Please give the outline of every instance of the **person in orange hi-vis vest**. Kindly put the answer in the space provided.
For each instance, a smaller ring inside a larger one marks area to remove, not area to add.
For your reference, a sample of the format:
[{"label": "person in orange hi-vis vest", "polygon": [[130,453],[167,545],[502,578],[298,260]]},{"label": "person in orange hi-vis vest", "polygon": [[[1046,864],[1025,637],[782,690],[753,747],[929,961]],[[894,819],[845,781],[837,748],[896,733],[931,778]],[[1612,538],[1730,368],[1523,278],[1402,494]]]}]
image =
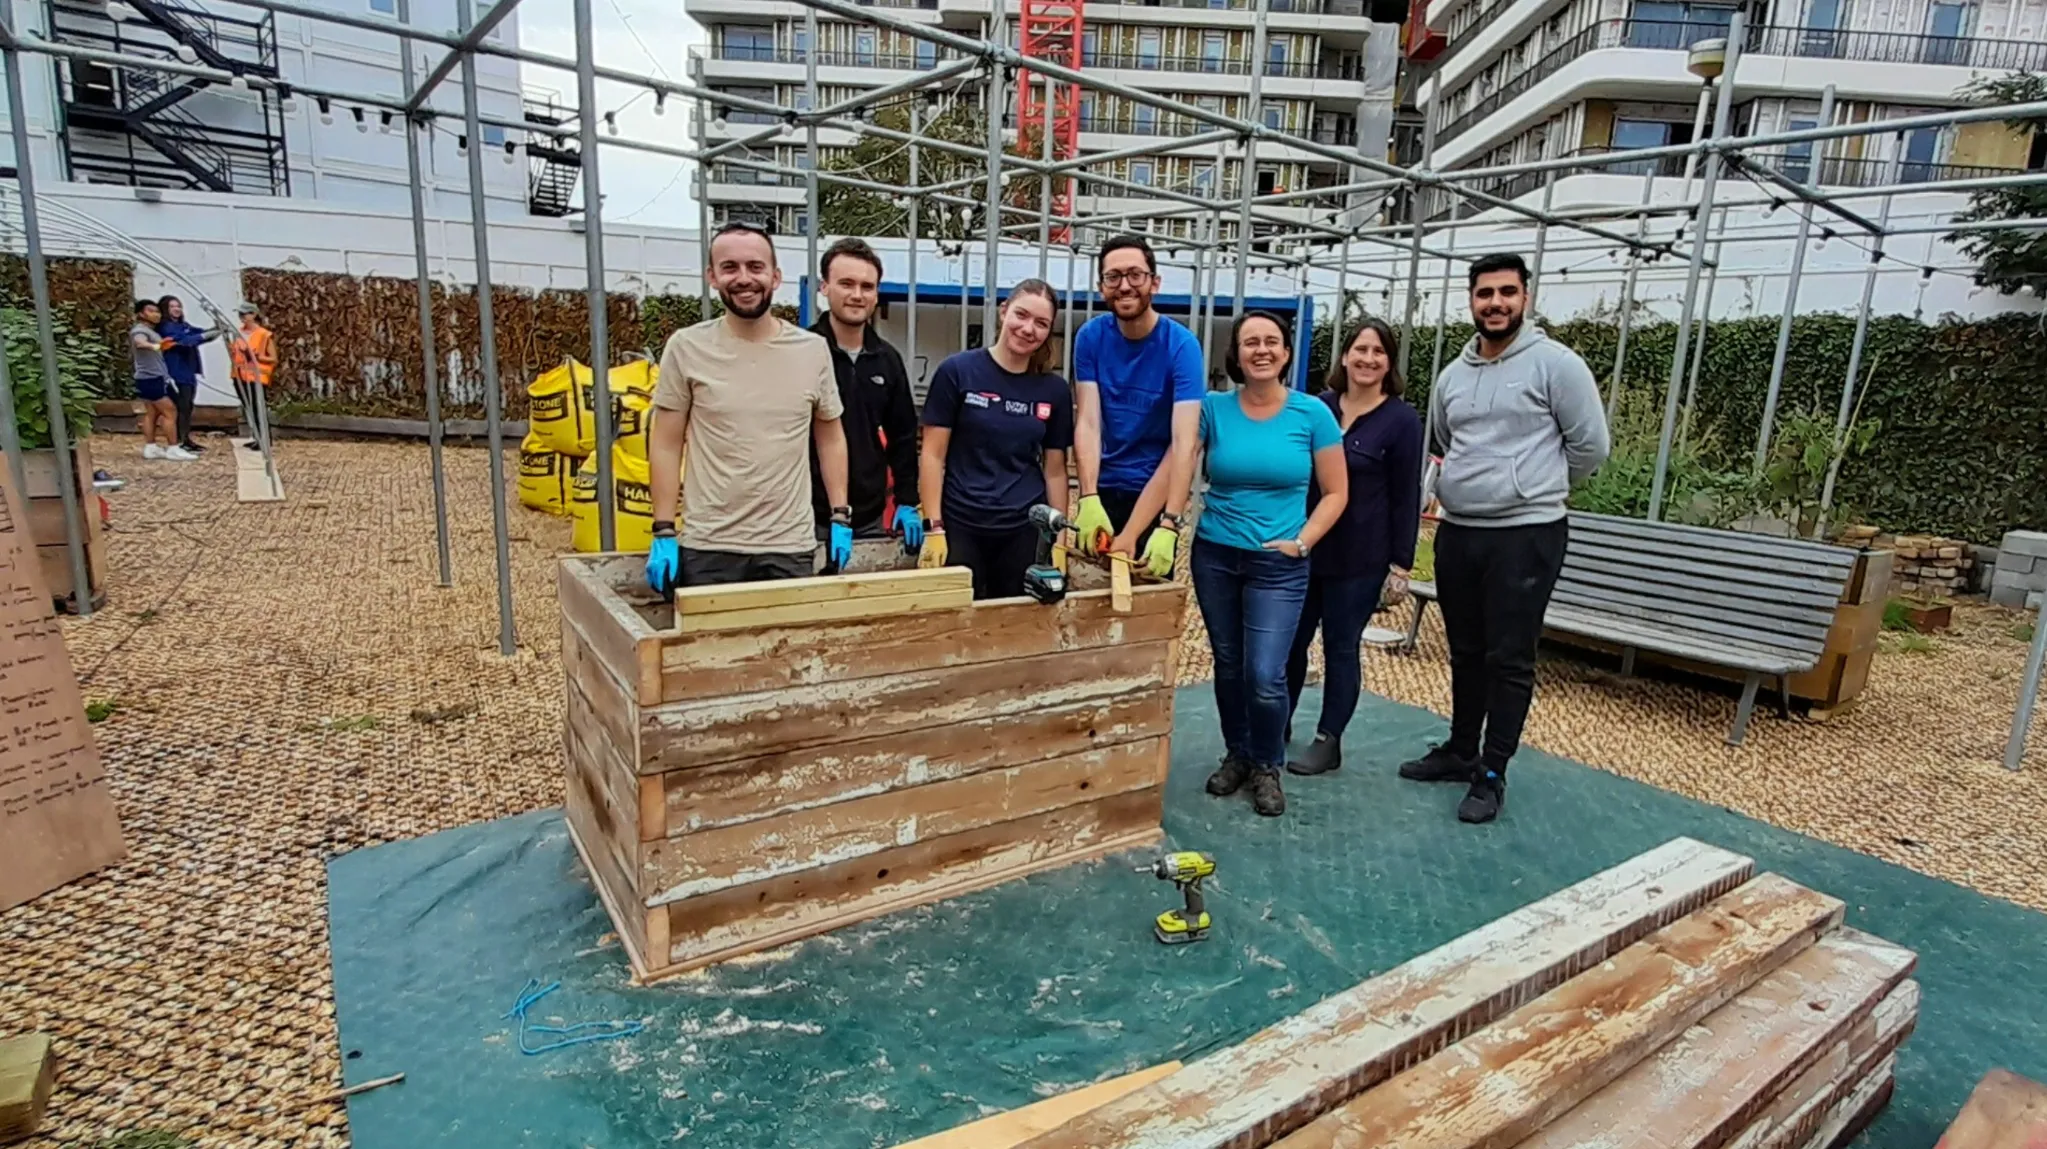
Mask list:
[{"label": "person in orange hi-vis vest", "polygon": [[262,400],[260,391],[272,383],[277,360],[274,334],[262,323],[257,307],[250,303],[243,303],[236,308],[241,327],[231,346],[234,381],[245,419],[250,424],[248,433],[252,441],[244,445],[249,449],[260,449],[254,441],[257,431],[253,422]]}]

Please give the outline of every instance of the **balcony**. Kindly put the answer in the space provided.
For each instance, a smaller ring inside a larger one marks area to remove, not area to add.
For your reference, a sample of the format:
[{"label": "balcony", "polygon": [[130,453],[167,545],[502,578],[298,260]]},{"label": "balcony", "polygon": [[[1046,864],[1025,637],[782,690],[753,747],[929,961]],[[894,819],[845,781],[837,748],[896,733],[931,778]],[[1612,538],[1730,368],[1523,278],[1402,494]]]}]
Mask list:
[{"label": "balcony", "polygon": [[[1150,120],[1141,120],[1134,116],[1084,115],[1078,118],[1078,128],[1082,132],[1152,137],[1181,138],[1213,130],[1212,125],[1173,115],[1160,115]],[[1305,129],[1283,129],[1301,138],[1331,146],[1355,145],[1357,138],[1355,127]],[[1012,115],[1005,118],[1005,127],[1015,131],[1019,126],[1017,117]]]},{"label": "balcony", "polygon": [[[1255,10],[1254,0],[1087,0],[1090,4],[1110,6],[1135,6],[1197,10],[1250,12]],[[1363,16],[1364,0],[1268,0],[1268,11],[1272,13],[1325,14],[1344,16]]]},{"label": "balcony", "polygon": [[[932,69],[939,61],[951,59],[952,54],[939,51],[900,53],[854,50],[823,50],[816,54],[819,67],[868,68],[904,71],[920,71]],[[807,61],[807,53],[801,49],[769,48],[743,45],[721,45],[713,53],[713,58],[728,61],[804,65]]]},{"label": "balcony", "polygon": [[[1179,72],[1216,75],[1251,75],[1251,63],[1248,59],[1204,56],[1168,56],[1141,50],[1135,53],[1083,52],[1083,67],[1140,71]],[[1363,77],[1362,66],[1355,62],[1331,61],[1267,61],[1263,75],[1271,77],[1360,81]]]},{"label": "balcony", "polygon": [[1803,58],[1853,60],[1857,62],[1940,65],[1982,70],[2039,72],[2047,69],[2047,42],[1942,36],[1908,33],[1849,31],[1801,27],[1762,26],[1751,29],[1744,50],[1758,55]]},{"label": "balcony", "polygon": [[[1554,170],[1557,179],[1584,174],[1645,175],[1653,174],[1657,177],[1680,177],[1684,174],[1685,156],[1665,156],[1640,160],[1596,165],[1575,166]],[[1512,200],[1539,190],[1551,173],[1538,170],[1459,184],[1459,186],[1503,199]],[[1429,192],[1424,201],[1428,206],[1430,221],[1448,217],[1454,204],[1464,202],[1459,198],[1440,192]],[[1564,154],[1570,156],[1606,155],[1629,150],[1600,146],[1589,146]]]},{"label": "balcony", "polygon": [[1906,160],[1893,169],[1892,158],[1832,157],[1816,162],[1809,151],[1790,152],[1779,150],[1752,154],[1744,158],[1754,166],[1774,171],[1796,181],[1822,187],[1861,188],[1888,186],[1892,184],[1920,184],[2008,176],[2022,174],[2024,169],[1927,161]]}]

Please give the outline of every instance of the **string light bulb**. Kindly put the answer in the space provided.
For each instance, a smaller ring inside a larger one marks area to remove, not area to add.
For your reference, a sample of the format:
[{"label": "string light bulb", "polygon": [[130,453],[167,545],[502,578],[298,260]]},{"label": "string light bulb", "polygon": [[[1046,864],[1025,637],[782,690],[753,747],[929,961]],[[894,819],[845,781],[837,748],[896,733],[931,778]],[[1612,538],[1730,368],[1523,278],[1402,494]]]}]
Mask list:
[{"label": "string light bulb", "polygon": [[2036,290],[2031,283],[2023,283],[2017,289],[2017,293],[2023,297],[2031,297],[2036,294]]},{"label": "string light bulb", "polygon": [[1822,228],[1821,235],[1814,245],[1813,251],[1823,250],[1829,241],[1834,237],[1835,233],[1832,228]]},{"label": "string light bulb", "polygon": [[607,128],[608,134],[616,138],[619,134],[619,129],[616,118],[616,112],[606,112],[603,117]]},{"label": "string light bulb", "polygon": [[110,0],[105,7],[107,16],[115,22],[119,22],[136,18],[138,14],[134,8],[123,0]]},{"label": "string light bulb", "polygon": [[665,116],[665,107],[666,93],[660,90],[656,90],[653,108],[653,114],[658,117]]},{"label": "string light bulb", "polygon": [[280,109],[285,116],[295,116],[299,108],[299,103],[295,95],[288,89],[284,89],[281,94]]},{"label": "string light bulb", "polygon": [[330,100],[324,97],[316,97],[316,105],[318,109],[320,120],[323,125],[330,125],[334,122]]},{"label": "string light bulb", "polygon": [[518,146],[511,140],[507,140],[503,147],[503,162],[507,165],[511,165],[515,163],[515,154]]},{"label": "string light bulb", "polygon": [[229,86],[236,91],[247,92],[251,86],[245,75],[238,72],[233,74],[229,82]]},{"label": "string light bulb", "polygon": [[180,43],[173,52],[179,60],[188,64],[196,63],[197,54],[195,49],[189,45]]},{"label": "string light bulb", "polygon": [[356,130],[360,133],[367,133],[368,125],[364,110],[360,107],[352,108],[352,115]]},{"label": "string light bulb", "polygon": [[393,125],[393,116],[391,112],[387,110],[380,113],[380,132],[387,135],[391,133]]},{"label": "string light bulb", "polygon": [[457,155],[466,156],[468,149],[468,142],[466,134],[457,134]]}]

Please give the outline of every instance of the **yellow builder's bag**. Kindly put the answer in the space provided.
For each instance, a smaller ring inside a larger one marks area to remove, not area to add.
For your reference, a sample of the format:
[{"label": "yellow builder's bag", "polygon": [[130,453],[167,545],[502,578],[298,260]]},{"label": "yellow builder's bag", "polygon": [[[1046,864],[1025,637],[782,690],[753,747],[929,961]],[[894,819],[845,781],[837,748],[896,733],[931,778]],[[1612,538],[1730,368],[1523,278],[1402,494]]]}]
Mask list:
[{"label": "yellow builder's bag", "polygon": [[608,380],[614,397],[614,435],[618,449],[642,461],[648,460],[648,441],[654,413],[653,394],[657,372],[654,364],[643,358],[613,369]]},{"label": "yellow builder's bag", "polygon": [[519,456],[518,495],[521,506],[555,515],[569,515],[574,460],[547,449],[537,433],[530,430],[521,444]]},{"label": "yellow builder's bag", "polygon": [[543,447],[558,454],[579,458],[587,456],[593,448],[595,433],[587,399],[588,369],[570,359],[565,359],[562,364],[540,375],[528,387],[528,416],[529,436],[537,438]]},{"label": "yellow builder's bag", "polygon": [[[625,453],[622,447],[615,446],[613,453],[612,498],[616,550],[631,553],[645,553],[651,544],[653,518],[647,462]],[[596,553],[601,549],[596,456],[582,460],[574,475],[572,492],[574,550],[583,553]]]}]

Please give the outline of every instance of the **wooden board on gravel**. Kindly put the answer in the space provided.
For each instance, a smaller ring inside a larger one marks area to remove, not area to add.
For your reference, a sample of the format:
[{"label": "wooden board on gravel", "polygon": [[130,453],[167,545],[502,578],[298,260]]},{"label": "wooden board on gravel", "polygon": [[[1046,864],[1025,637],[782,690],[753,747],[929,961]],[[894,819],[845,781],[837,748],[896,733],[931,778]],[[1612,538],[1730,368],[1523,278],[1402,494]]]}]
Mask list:
[{"label": "wooden board on gravel", "polygon": [[1332,1110],[1275,1144],[1281,1149],[1482,1149],[1515,1144],[1609,1083],[1647,1056],[1808,947],[1841,922],[1843,903],[1774,875],[1765,875],[1651,935],[1397,1077]]},{"label": "wooden board on gravel", "polygon": [[569,825],[641,980],[658,978],[1013,878],[1157,840],[1170,753],[1174,678],[1186,587],[1169,583],[1143,588],[1128,614],[1114,611],[1109,590],[1076,593],[1051,606],[1020,598],[973,603],[961,570],[892,571],[682,591],[674,614],[648,602],[628,555],[565,558],[560,572]]},{"label": "wooden board on gravel", "polygon": [[1941,1138],[1935,1149],[2029,1149],[2047,1142],[2047,1087],[2005,1070],[1992,1070],[1978,1083],[1960,1113]]},{"label": "wooden board on gravel", "polygon": [[26,1139],[35,1133],[43,1118],[55,1081],[55,1058],[52,1039],[44,1033],[0,1039],[0,1145]]},{"label": "wooden board on gravel", "polygon": [[1746,882],[1754,870],[1749,859],[1682,837],[1517,911],[1313,1007],[1155,1083],[1027,1143],[1027,1149],[1258,1149],[1550,990]]}]

